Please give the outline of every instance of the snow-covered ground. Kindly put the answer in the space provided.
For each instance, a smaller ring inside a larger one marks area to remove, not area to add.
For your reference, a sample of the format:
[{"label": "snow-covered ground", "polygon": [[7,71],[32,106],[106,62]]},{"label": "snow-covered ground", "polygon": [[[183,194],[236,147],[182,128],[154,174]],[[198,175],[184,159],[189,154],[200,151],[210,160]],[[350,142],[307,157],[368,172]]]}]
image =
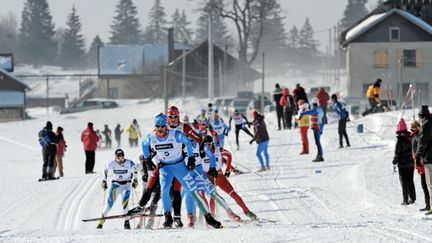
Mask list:
[{"label": "snow-covered ground", "polygon": [[[398,117],[398,113],[372,115],[348,124],[348,134],[351,140],[352,148],[338,149],[337,125],[333,123],[326,126],[322,137],[325,163],[312,163],[316,150],[311,132],[309,136],[311,154],[299,156],[300,142],[298,130],[277,131],[275,114],[265,114],[271,139],[269,149],[271,161],[271,172],[256,173],[258,163],[255,154],[256,145],[248,145],[249,138],[242,132],[240,152],[234,150],[234,132],[230,133],[226,147],[233,152],[235,164],[241,171],[252,172],[230,177],[231,182],[250,208],[262,220],[246,224],[233,222],[219,209],[218,217],[224,224],[224,229],[209,229],[200,225],[196,229],[150,230],[123,230],[123,222],[119,220],[107,220],[103,230],[96,230],[96,223],[84,223],[80,219],[99,216],[104,202],[104,193],[100,186],[104,164],[113,158],[113,150],[101,149],[96,152],[96,174],[84,175],[84,155],[79,135],[89,121],[94,122],[96,128],[102,128],[104,124],[109,124],[111,129],[118,123],[125,127],[136,117],[144,134],[151,131],[153,116],[162,110],[163,101],[156,100],[146,104],[129,101],[126,106],[114,109],[92,111],[63,115],[51,114],[49,118],[55,126],[63,126],[68,148],[64,161],[65,177],[57,181],[37,182],[41,174],[42,159],[36,133],[46,124],[45,109],[31,111],[35,119],[0,124],[0,142],[2,191],[0,199],[0,242],[150,242],[247,242],[432,242],[431,228],[432,221],[426,220],[417,209],[424,207],[424,199],[417,173],[415,177],[417,200],[414,205],[401,206],[402,196],[397,173],[393,173],[391,164],[395,140],[394,128]],[[180,107],[183,114],[196,114],[206,102],[189,99],[185,103],[169,102]],[[140,152],[138,148],[125,148],[126,156],[136,161]],[[222,194],[241,217],[245,218],[240,209],[226,194]],[[365,133],[357,134],[355,128],[358,123],[365,124]],[[110,214],[120,214],[120,205],[117,201]],[[131,204],[137,204],[137,195],[132,195]],[[156,220],[155,228],[162,227]],[[123,144],[128,141],[123,135]],[[136,226],[137,220],[131,225]]]}]

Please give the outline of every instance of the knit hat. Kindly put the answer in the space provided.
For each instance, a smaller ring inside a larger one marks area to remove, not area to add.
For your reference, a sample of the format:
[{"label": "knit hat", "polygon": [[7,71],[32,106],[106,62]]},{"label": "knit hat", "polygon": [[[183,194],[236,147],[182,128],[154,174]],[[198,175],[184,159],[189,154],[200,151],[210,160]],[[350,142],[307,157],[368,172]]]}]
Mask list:
[{"label": "knit hat", "polygon": [[49,121],[48,120],[45,127],[48,129],[51,129],[52,131],[52,126],[53,126],[51,122]]},{"label": "knit hat", "polygon": [[430,114],[428,105],[422,105],[421,109],[418,115],[422,118],[423,117],[429,116]]},{"label": "knit hat", "polygon": [[396,127],[396,132],[406,131],[407,129],[406,123],[405,122],[403,118],[400,118],[400,119]]}]

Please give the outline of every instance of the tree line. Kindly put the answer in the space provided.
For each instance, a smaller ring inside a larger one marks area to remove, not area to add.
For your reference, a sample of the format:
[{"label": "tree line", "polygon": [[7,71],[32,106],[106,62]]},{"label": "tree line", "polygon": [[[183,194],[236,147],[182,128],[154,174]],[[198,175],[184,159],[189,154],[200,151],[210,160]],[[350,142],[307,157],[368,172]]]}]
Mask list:
[{"label": "tree line", "polygon": [[[132,0],[119,0],[115,8],[115,12],[111,25],[109,44],[152,44],[156,45],[167,44],[167,27],[174,27],[174,37],[176,42],[200,43],[208,38],[208,17],[211,12],[213,28],[213,42],[223,48],[228,45],[231,50],[237,50],[239,60],[246,66],[252,65],[257,59],[258,53],[264,52],[273,58],[275,65],[284,65],[297,55],[306,58],[315,59],[318,54],[317,47],[319,43],[314,38],[314,32],[308,17],[300,29],[294,26],[288,33],[285,28],[284,15],[277,0],[238,0],[228,1],[218,0],[202,1],[200,9],[200,15],[197,21],[195,30],[193,30],[184,10],[176,9],[169,19],[160,0],[155,0],[149,13],[147,25],[143,28],[138,18],[138,11]],[[94,36],[88,49],[83,36],[81,20],[77,9],[73,5],[66,21],[66,28],[56,28],[54,24],[47,0],[26,0],[21,15],[21,21],[19,28],[15,17],[11,14],[0,17],[0,52],[14,52],[17,62],[38,66],[45,65],[59,65],[66,69],[96,68],[97,63],[97,49],[105,44],[98,35]],[[238,27],[234,33],[228,29],[228,23]]]}]

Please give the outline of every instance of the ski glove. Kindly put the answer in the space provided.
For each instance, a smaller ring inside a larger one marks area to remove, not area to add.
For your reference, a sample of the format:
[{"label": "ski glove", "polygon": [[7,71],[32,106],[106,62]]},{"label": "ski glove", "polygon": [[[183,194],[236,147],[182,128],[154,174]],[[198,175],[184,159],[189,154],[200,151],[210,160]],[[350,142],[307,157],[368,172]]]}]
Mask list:
[{"label": "ski glove", "polygon": [[148,173],[146,172],[144,172],[142,176],[142,181],[147,182],[148,180]]},{"label": "ski glove", "polygon": [[249,143],[252,145],[255,140],[256,139],[252,139],[252,141],[251,139]]},{"label": "ski glove", "polygon": [[132,183],[132,186],[134,189],[137,188],[138,184],[138,180],[135,178]]},{"label": "ski glove", "polygon": [[202,143],[199,148],[199,155],[201,158],[205,158],[206,156],[206,154],[204,148],[204,143]]},{"label": "ski glove", "polygon": [[104,179],[102,182],[102,185],[101,185],[104,191],[107,190],[107,186],[108,188],[107,183]]},{"label": "ski glove", "polygon": [[230,175],[230,171],[228,170],[226,170],[224,174],[226,178],[227,176],[227,179]]},{"label": "ski glove", "polygon": [[218,172],[215,167],[210,167],[209,171],[208,172],[209,175],[214,177],[215,179],[218,175]]},{"label": "ski glove", "polygon": [[148,170],[152,170],[152,171],[156,169],[156,166],[149,157],[148,159],[147,157],[146,161],[146,165],[148,169]]},{"label": "ski glove", "polygon": [[195,167],[195,162],[196,160],[194,156],[190,156],[192,157],[188,157],[187,166],[188,170],[193,170]]}]

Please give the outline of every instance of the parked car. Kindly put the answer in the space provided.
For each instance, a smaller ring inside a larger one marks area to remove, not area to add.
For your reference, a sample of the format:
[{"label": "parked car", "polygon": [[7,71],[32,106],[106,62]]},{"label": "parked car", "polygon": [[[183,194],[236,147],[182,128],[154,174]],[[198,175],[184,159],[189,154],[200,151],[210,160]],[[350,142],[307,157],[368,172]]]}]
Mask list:
[{"label": "parked car", "polygon": [[231,103],[228,110],[228,114],[230,114],[234,112],[234,110],[238,110],[240,113],[244,113],[246,115],[247,108],[249,104],[250,100],[248,99],[233,99]]},{"label": "parked car", "polygon": [[237,94],[237,98],[240,99],[245,99],[250,100],[254,99],[255,96],[253,92],[251,91],[238,91]]},{"label": "parked car", "polygon": [[69,107],[61,109],[60,114],[62,114],[78,112],[96,109],[103,109],[114,108],[118,107],[118,106],[117,102],[109,100],[87,100],[83,101],[79,101],[75,103],[74,103]]},{"label": "parked car", "polygon": [[229,107],[234,98],[224,98],[221,104],[221,109],[219,110],[222,110],[223,114],[228,115],[229,113]]},{"label": "parked car", "polygon": [[[261,95],[256,95],[255,99],[251,100],[248,105],[247,111],[248,115],[254,110],[260,110],[261,104]],[[268,96],[264,96],[264,107],[265,111],[270,112],[275,110],[275,106],[273,102],[269,101],[271,100],[266,97]]]}]

